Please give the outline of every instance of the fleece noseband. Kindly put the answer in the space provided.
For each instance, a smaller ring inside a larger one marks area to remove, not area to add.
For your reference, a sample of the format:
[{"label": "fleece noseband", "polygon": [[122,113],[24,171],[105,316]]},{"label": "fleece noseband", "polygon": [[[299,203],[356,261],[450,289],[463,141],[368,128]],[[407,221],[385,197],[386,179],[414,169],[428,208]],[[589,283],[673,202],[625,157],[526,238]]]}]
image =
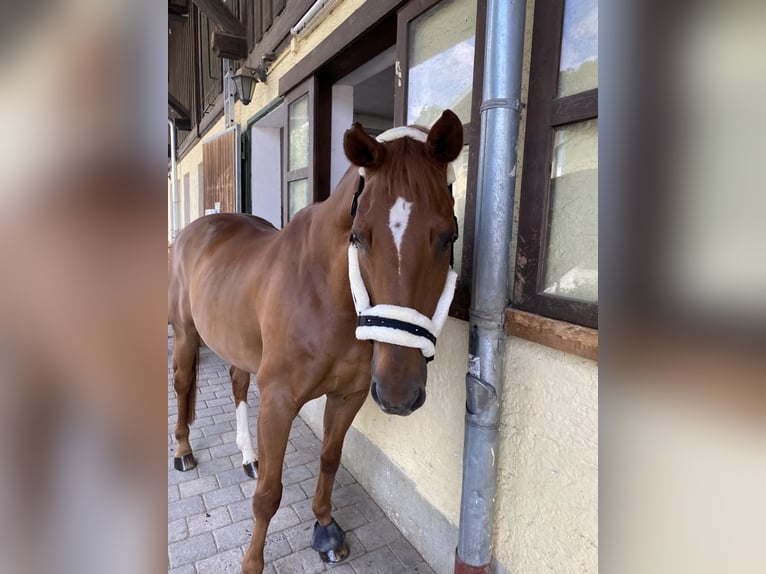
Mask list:
[{"label": "fleece noseband", "polygon": [[[354,304],[358,317],[355,335],[358,340],[369,340],[420,349],[427,361],[433,360],[435,353],[435,342],[445,323],[454,294],[458,274],[451,268],[448,272],[444,287],[433,316],[429,318],[413,308],[386,304],[371,306],[368,292],[361,274],[359,263],[357,246],[352,242],[348,249],[349,278]],[[426,141],[427,135],[419,130],[407,127],[399,127],[380,134],[376,139],[381,143],[402,137],[410,137],[422,142]],[[352,219],[356,215],[358,200],[364,188],[365,170],[360,167],[360,177],[358,189],[354,195],[351,211]],[[454,181],[454,170],[451,163],[448,167],[448,185],[451,194],[451,185]]]}]

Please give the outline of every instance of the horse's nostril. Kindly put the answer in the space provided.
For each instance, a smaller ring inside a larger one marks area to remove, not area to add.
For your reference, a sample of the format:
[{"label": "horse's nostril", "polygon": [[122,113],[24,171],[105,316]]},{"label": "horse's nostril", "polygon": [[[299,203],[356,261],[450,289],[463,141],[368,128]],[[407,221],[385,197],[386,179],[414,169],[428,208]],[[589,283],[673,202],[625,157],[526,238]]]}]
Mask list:
[{"label": "horse's nostril", "polygon": [[380,401],[377,390],[377,385],[375,381],[373,381],[371,385],[371,395],[374,401],[378,404],[380,404]]},{"label": "horse's nostril", "polygon": [[420,388],[418,396],[415,401],[410,408],[412,412],[419,408],[425,403],[426,397],[426,392],[424,388]]}]

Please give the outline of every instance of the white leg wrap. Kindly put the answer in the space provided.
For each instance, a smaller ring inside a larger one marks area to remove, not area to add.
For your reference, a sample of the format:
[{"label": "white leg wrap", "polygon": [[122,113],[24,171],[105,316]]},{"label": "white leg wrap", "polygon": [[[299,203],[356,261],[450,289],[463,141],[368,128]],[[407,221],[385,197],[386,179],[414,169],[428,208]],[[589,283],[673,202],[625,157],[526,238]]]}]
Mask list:
[{"label": "white leg wrap", "polygon": [[243,456],[243,464],[252,463],[257,459],[252,444],[252,440],[248,424],[247,403],[242,400],[236,409],[237,432],[236,430],[236,444],[241,451]]}]

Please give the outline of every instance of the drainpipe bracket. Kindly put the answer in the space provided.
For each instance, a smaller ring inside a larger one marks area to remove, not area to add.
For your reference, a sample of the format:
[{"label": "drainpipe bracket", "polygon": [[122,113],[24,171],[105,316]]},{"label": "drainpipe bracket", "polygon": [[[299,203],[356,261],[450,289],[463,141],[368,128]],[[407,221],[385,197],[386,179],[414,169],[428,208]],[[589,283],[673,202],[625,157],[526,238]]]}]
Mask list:
[{"label": "drainpipe bracket", "polygon": [[484,411],[497,401],[497,393],[494,386],[470,373],[466,373],[466,409],[469,414],[473,415],[478,414]]},{"label": "drainpipe bracket", "polygon": [[518,112],[521,110],[522,106],[521,102],[519,98],[512,99],[504,98],[495,98],[486,100],[480,105],[480,114],[488,110],[495,109],[509,109]]}]

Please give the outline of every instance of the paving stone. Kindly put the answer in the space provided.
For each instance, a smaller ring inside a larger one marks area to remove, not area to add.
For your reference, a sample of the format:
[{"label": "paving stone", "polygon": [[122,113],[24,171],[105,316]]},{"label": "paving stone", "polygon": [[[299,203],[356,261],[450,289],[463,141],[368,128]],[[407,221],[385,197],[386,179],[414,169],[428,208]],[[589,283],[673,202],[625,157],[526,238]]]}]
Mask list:
[{"label": "paving stone", "polygon": [[207,407],[222,406],[232,404],[233,406],[234,402],[231,398],[218,398],[206,401]]},{"label": "paving stone", "polygon": [[182,566],[168,570],[168,574],[196,574],[196,570],[193,564],[188,564],[183,566]]},{"label": "paving stone", "polygon": [[[210,436],[231,431],[233,427],[232,428],[232,423],[227,421],[228,422],[224,422],[203,427],[203,432],[205,436]],[[222,445],[223,441],[219,438],[219,441]]]},{"label": "paving stone", "polygon": [[173,467],[173,459],[172,454],[169,460],[168,481],[168,485],[173,485],[194,480],[200,477],[196,468],[185,472],[176,471]]},{"label": "paving stone", "polygon": [[211,447],[211,454],[213,458],[221,458],[237,454],[241,456],[241,453],[235,442],[225,442],[218,446]]},{"label": "paving stone", "polygon": [[299,524],[301,521],[294,511],[289,507],[283,507],[278,509],[278,510],[272,519],[269,524],[268,533],[274,533]]},{"label": "paving stone", "polygon": [[320,558],[318,553],[312,549],[306,547],[306,549],[296,552],[273,563],[277,574],[315,574],[324,571],[325,565]]},{"label": "paving stone", "polygon": [[359,501],[355,505],[370,522],[384,517],[385,515],[378,505],[369,497],[364,500]]},{"label": "paving stone", "polygon": [[300,486],[304,491],[308,497],[313,497],[315,493],[318,481],[318,477],[313,476],[300,482]]},{"label": "paving stone", "polygon": [[354,530],[368,523],[366,518],[359,510],[356,506],[351,506],[332,512],[333,517],[345,532],[346,531]]},{"label": "paving stone", "polygon": [[283,471],[282,482],[285,487],[302,481],[312,477],[311,472],[304,466],[297,466]]},{"label": "paving stone", "polygon": [[187,518],[188,532],[190,536],[194,536],[203,532],[214,530],[231,524],[232,520],[226,507],[219,507]]},{"label": "paving stone", "polygon": [[168,543],[178,542],[178,541],[182,540],[188,536],[188,532],[187,523],[185,518],[180,518],[168,524]]},{"label": "paving stone", "polygon": [[242,550],[238,548],[234,548],[211,557],[200,561],[196,563],[196,574],[241,574],[241,564],[243,556]]},{"label": "paving stone", "polygon": [[193,497],[179,500],[168,504],[168,521],[174,521],[195,514],[202,512],[204,509],[202,498],[198,495]]},{"label": "paving stone", "polygon": [[224,442],[221,436],[210,433],[207,432],[207,426],[201,430],[203,430],[203,436],[194,441],[193,449],[197,450],[209,448],[215,446],[222,445]]},{"label": "paving stone", "polygon": [[215,476],[203,476],[203,477],[190,481],[179,484],[178,487],[180,492],[181,498],[187,498],[213,490],[217,488],[218,484]]},{"label": "paving stone", "polygon": [[220,472],[217,475],[218,482],[222,488],[231,485],[237,485],[246,481],[251,480],[244,471],[240,465],[238,468],[233,468],[233,469]]},{"label": "paving stone", "polygon": [[201,476],[214,476],[217,472],[233,468],[233,464],[228,457],[215,459],[207,461],[199,461],[199,471]]},{"label": "paving stone", "polygon": [[332,497],[333,502],[340,508],[361,502],[369,499],[369,495],[364,490],[358,483],[356,483],[340,488],[335,488]]},{"label": "paving stone", "polygon": [[300,436],[295,438],[290,441],[297,450],[311,450],[316,451],[318,456],[321,446],[321,442],[310,431],[304,436]]},{"label": "paving stone", "polygon": [[364,555],[351,561],[350,564],[357,574],[401,574],[405,571],[405,567],[400,563],[389,548],[384,547]]},{"label": "paving stone", "polygon": [[294,466],[301,465],[314,461],[317,457],[316,453],[309,450],[297,450],[285,455],[285,462],[289,468]]},{"label": "paving stone", "polygon": [[425,562],[422,562],[412,567],[408,568],[404,571],[404,574],[435,574],[434,570]]},{"label": "paving stone", "polygon": [[365,525],[355,530],[356,535],[368,551],[371,551],[386,545],[392,542],[401,536],[401,534],[391,521],[386,518],[381,518]]},{"label": "paving stone", "polygon": [[205,533],[192,537],[168,545],[168,555],[171,567],[177,567],[185,564],[189,564],[216,554],[216,547],[211,533]]},{"label": "paving stone", "polygon": [[168,502],[172,502],[179,499],[180,498],[180,494],[177,486],[175,485],[169,485],[168,488],[168,494],[167,498]]},{"label": "paving stone", "polygon": [[311,519],[314,515],[312,507],[313,499],[309,498],[294,504],[292,506],[293,509],[299,517],[303,521]]},{"label": "paving stone", "polygon": [[422,558],[414,547],[402,536],[388,544],[389,547],[401,562],[406,566],[414,566],[422,562]]},{"label": "paving stone", "polygon": [[293,527],[286,529],[284,533],[290,545],[295,552],[303,549],[309,547],[313,531],[313,527],[316,520],[312,515],[311,519]]},{"label": "paving stone", "polygon": [[216,530],[213,533],[218,550],[227,550],[233,548],[239,548],[249,543],[252,534],[253,520],[251,519],[238,522]]},{"label": "paving stone", "polygon": [[293,552],[285,534],[282,532],[276,532],[267,536],[264,548],[264,558],[265,562],[270,563],[289,555]]},{"label": "paving stone", "polygon": [[237,484],[228,487],[222,488],[203,494],[204,503],[204,507],[209,510],[221,506],[227,505],[242,500],[242,493]]},{"label": "paving stone", "polygon": [[228,506],[228,510],[233,522],[237,522],[248,519],[253,520],[254,518],[252,505],[252,501],[250,498],[236,502]]}]

